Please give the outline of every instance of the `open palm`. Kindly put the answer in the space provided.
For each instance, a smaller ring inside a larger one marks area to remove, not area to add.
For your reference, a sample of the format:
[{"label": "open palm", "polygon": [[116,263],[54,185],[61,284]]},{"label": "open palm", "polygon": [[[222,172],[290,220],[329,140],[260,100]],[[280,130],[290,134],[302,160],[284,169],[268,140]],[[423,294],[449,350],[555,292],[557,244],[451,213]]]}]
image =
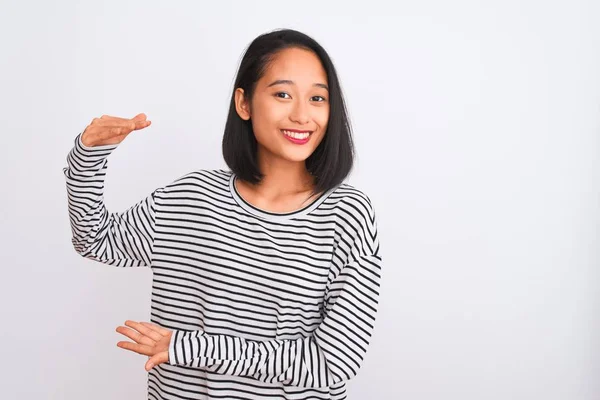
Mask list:
[{"label": "open palm", "polygon": [[172,331],[164,328],[152,323],[146,322],[138,322],[127,320],[124,326],[120,326],[116,328],[117,332],[123,334],[135,342],[121,341],[117,343],[118,347],[148,356],[149,358],[144,368],[148,371],[155,366],[169,361],[168,350],[172,334]]}]

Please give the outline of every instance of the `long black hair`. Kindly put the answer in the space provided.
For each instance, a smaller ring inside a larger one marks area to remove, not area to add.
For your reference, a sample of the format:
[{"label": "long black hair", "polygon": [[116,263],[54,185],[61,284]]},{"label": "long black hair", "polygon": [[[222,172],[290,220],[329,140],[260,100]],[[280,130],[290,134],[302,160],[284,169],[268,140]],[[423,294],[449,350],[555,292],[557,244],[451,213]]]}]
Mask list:
[{"label": "long black hair", "polygon": [[253,184],[259,183],[263,177],[257,163],[257,143],[250,120],[244,120],[238,115],[235,105],[235,89],[243,88],[245,97],[250,103],[258,80],[264,75],[269,64],[279,51],[290,48],[299,48],[311,51],[319,58],[327,75],[329,94],[330,111],[327,130],[320,144],[305,161],[306,169],[314,178],[314,194],[326,191],[342,183],[353,168],[354,156],[354,148],[351,127],[336,70],[327,52],[314,39],[303,33],[290,29],[279,29],[261,35],[254,39],[248,47],[241,61],[234,85],[222,143],[222,149],[224,160],[233,173],[242,179]]}]

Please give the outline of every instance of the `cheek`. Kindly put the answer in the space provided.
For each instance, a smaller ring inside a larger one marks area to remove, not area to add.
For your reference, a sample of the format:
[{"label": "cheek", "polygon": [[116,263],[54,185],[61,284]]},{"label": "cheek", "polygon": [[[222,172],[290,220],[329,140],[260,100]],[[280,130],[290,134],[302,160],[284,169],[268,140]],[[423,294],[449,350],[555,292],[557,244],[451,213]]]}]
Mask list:
[{"label": "cheek", "polygon": [[268,103],[258,104],[253,115],[253,123],[256,128],[254,129],[264,133],[275,128],[277,128],[281,125],[281,121],[285,120],[288,114],[288,110],[281,105],[266,102]]},{"label": "cheek", "polygon": [[324,131],[325,131],[327,127],[329,118],[329,107],[323,107],[319,109],[318,109],[316,113],[315,114],[314,119],[317,123],[323,132]]}]

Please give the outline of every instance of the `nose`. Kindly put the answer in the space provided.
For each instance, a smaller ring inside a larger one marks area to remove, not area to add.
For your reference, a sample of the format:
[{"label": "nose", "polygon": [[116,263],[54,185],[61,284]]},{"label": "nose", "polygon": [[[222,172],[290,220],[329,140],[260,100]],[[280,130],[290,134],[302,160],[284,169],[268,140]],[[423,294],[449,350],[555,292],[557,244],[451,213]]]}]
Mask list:
[{"label": "nose", "polygon": [[310,121],[308,107],[305,103],[301,102],[296,102],[290,114],[290,120],[299,124],[306,124]]}]

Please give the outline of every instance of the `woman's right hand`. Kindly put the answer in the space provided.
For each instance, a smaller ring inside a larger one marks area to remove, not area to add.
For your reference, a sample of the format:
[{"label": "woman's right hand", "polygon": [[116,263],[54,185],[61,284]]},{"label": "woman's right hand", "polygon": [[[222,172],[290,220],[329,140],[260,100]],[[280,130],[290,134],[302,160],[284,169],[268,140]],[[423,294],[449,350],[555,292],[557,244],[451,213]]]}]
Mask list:
[{"label": "woman's right hand", "polygon": [[133,131],[143,129],[149,126],[152,123],[147,118],[145,114],[141,113],[131,119],[117,117],[105,115],[99,118],[94,118],[84,131],[81,137],[81,141],[85,146],[90,147],[119,144]]}]

